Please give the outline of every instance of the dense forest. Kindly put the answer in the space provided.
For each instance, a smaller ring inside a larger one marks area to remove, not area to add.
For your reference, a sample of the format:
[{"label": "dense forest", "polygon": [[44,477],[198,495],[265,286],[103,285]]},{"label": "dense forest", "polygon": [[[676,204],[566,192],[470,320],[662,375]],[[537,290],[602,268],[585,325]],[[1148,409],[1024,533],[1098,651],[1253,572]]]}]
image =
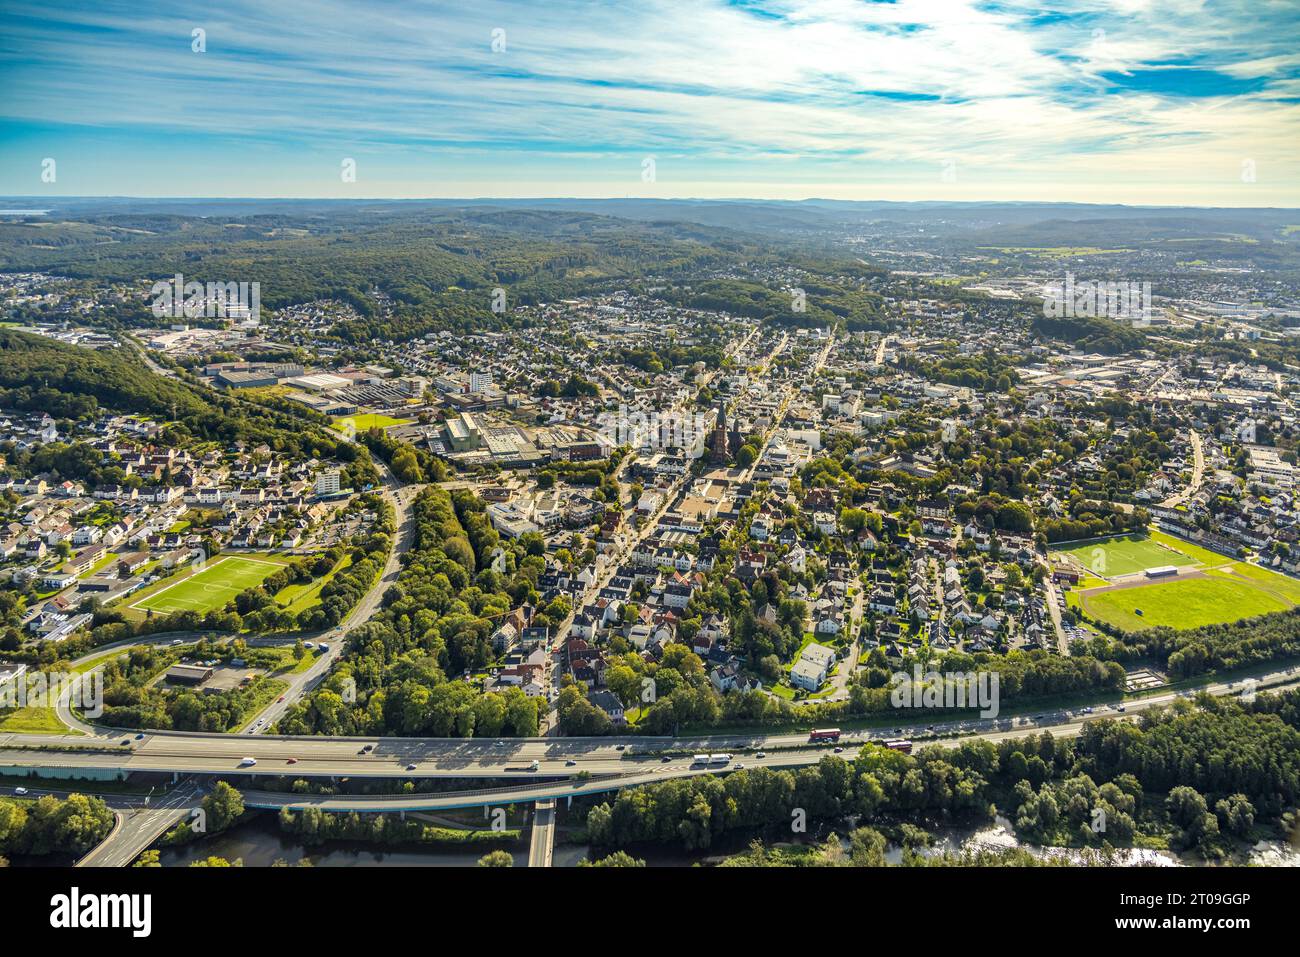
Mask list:
[{"label": "dense forest", "polygon": [[113,827],[113,813],[100,798],[74,793],[65,798],[45,796],[33,801],[0,797],[0,866],[7,864],[7,855],[21,855],[39,857],[50,855],[69,855],[80,856],[100,842]]},{"label": "dense forest", "polygon": [[1300,786],[1300,691],[1262,696],[1252,705],[1204,697],[1143,716],[1140,722],[1091,721],[1078,739],[1056,739],[1047,733],[996,743],[969,739],[951,748],[932,746],[910,755],[869,744],[847,761],[828,753],[818,764],[794,770],[748,769],[727,775],[684,778],[620,791],[615,799],[589,798],[581,803],[590,839],[598,846],[617,847],[646,841],[679,843],[689,849],[706,848],[725,833],[739,829],[790,835],[792,821],[801,817],[810,825],[834,826],[850,816],[885,830],[989,822],[997,812],[1009,816],[1021,837],[1038,843],[1098,847],[1143,846],[1188,850],[1210,859],[1222,858],[1237,842],[1284,836],[1295,828]]}]

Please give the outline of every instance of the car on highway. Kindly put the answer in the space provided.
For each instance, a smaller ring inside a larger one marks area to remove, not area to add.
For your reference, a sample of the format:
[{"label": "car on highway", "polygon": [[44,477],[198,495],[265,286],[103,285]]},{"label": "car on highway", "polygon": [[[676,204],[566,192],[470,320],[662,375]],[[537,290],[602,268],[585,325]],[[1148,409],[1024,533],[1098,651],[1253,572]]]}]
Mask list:
[{"label": "car on highway", "polygon": [[290,757],[286,762],[286,764],[291,765],[298,763],[299,759],[295,757]]},{"label": "car on highway", "polygon": [[577,762],[573,759],[569,759],[565,761],[565,766],[568,767],[576,766]]},{"label": "car on highway", "polygon": [[121,746],[131,746],[131,740],[132,739],[128,738],[124,739],[120,742]]},{"label": "car on highway", "polygon": [[760,751],[754,756],[758,759],[761,760],[766,758],[766,752]]},{"label": "car on highway", "polygon": [[285,701],[285,697],[286,696],[282,695],[277,698],[277,703],[281,703]]},{"label": "car on highway", "polygon": [[742,770],[746,767],[743,762],[736,762],[733,766],[734,769],[738,770]]},{"label": "car on highway", "polygon": [[1117,711],[1122,713],[1126,711],[1126,706],[1122,705],[1118,705],[1120,706],[1116,706],[1116,711]]},{"label": "car on highway", "polygon": [[373,750],[374,746],[373,744],[365,744],[361,750],[361,753],[369,753]]},{"label": "car on highway", "polygon": [[409,763],[406,767],[406,771],[414,771],[417,769],[417,765],[413,763]]},{"label": "car on highway", "polygon": [[239,767],[250,767],[257,764],[257,760],[252,757],[244,757],[239,764]]},{"label": "car on highway", "polygon": [[616,750],[619,751],[623,751],[626,749],[626,745],[622,744],[616,746]]},{"label": "car on highway", "polygon": [[669,755],[665,755],[661,757],[661,763],[669,763],[672,759]]},{"label": "car on highway", "polygon": [[540,762],[537,760],[533,760],[529,767],[529,771],[535,772],[539,770],[540,766]]},{"label": "car on highway", "polygon": [[842,748],[844,747],[835,747],[833,753],[842,753],[844,749]]},{"label": "car on highway", "polygon": [[171,643],[172,646],[178,646],[184,643],[182,639],[174,639]]},{"label": "car on highway", "polygon": [[136,740],[140,740],[144,739],[145,735],[144,732],[140,732],[135,736]]},{"label": "car on highway", "polygon": [[17,796],[23,796],[29,793],[27,788],[21,786],[14,788],[14,794]]}]

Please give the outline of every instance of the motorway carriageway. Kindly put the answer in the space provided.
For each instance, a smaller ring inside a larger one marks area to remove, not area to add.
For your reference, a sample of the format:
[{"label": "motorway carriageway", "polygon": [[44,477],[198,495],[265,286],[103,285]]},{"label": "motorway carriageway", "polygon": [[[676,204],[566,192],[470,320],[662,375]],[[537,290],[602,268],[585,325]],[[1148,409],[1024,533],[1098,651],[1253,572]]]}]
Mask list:
[{"label": "motorway carriageway", "polygon": [[[618,786],[747,766],[796,766],[814,763],[835,748],[829,745],[809,745],[806,732],[765,735],[722,735],[674,739],[661,737],[490,739],[399,738],[339,738],[131,731],[91,738],[13,734],[0,735],[0,764],[21,771],[43,768],[111,769],[126,772],[166,772],[256,776],[405,778],[502,778],[520,782],[521,790],[537,791],[525,781],[539,777],[573,777],[581,773],[619,778]],[[980,737],[994,742],[1046,730],[1060,737],[1078,734],[1086,720],[1121,717],[1114,709],[1104,707],[1089,715],[1080,710],[1048,712],[1040,716],[936,723],[934,733]],[[890,730],[879,728],[845,732],[839,745],[849,758],[864,741],[886,737],[923,738],[927,724]],[[1191,695],[1192,691],[1164,693],[1127,702],[1125,718]],[[1259,678],[1256,688],[1282,687],[1300,682],[1300,668],[1292,668]],[[733,753],[731,765],[709,769],[690,768],[693,753]],[[1213,684],[1203,689],[1215,694],[1240,694],[1246,687],[1243,682]],[[578,781],[551,786],[557,797],[572,793],[571,784],[596,784]],[[966,737],[948,737],[933,742],[952,746]],[[256,765],[240,767],[246,758],[255,758]]]}]

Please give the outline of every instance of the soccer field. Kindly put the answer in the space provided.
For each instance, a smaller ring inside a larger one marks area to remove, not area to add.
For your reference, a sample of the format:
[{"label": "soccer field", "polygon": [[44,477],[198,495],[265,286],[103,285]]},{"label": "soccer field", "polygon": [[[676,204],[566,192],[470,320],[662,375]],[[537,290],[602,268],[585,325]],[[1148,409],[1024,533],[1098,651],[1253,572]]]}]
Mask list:
[{"label": "soccer field", "polygon": [[1055,551],[1071,558],[1084,569],[1099,577],[1112,578],[1138,573],[1147,568],[1173,565],[1181,567],[1198,564],[1198,559],[1178,548],[1177,540],[1166,536],[1155,537],[1142,534],[1079,542]]},{"label": "soccer field", "polygon": [[266,559],[229,555],[218,557],[202,569],[141,599],[130,607],[165,613],[184,611],[204,612],[221,609],[237,594],[258,584],[284,565],[284,563]]}]

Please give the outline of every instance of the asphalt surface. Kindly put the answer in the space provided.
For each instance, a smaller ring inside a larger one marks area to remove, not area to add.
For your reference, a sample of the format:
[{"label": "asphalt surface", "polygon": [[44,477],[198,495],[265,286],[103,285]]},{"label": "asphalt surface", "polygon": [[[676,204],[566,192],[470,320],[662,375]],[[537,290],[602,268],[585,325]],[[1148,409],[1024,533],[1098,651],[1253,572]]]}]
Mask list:
[{"label": "asphalt surface", "polygon": [[531,831],[528,867],[552,867],[555,832],[555,814],[556,806],[554,798],[536,801]]}]

